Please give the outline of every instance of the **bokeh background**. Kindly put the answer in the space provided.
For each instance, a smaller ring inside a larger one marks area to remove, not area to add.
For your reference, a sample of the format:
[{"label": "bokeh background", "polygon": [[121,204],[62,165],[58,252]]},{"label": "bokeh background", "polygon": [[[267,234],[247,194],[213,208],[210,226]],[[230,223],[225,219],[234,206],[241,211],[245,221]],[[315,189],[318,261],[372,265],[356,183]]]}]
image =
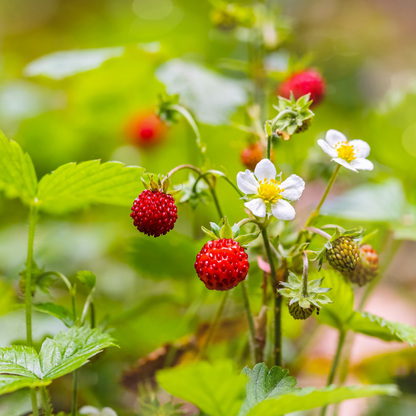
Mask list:
[{"label": "bokeh background", "polygon": [[[94,159],[115,160],[144,167],[150,172],[165,172],[182,163],[201,164],[191,129],[183,120],[171,126],[165,139],[149,150],[134,145],[125,130],[130,120],[143,112],[155,111],[158,93],[179,92],[198,121],[212,168],[224,169],[232,179],[241,168],[240,153],[247,143],[247,134],[230,125],[230,120],[245,124],[247,117],[242,107],[250,97],[251,81],[234,63],[249,59],[243,32],[224,32],[213,27],[209,16],[214,5],[206,1],[177,0],[0,0],[0,127],[7,137],[16,141],[32,156],[39,178],[64,163]],[[387,319],[416,325],[416,243],[416,48],[416,3],[411,0],[283,0],[273,2],[282,43],[268,57],[270,105],[278,103],[274,90],[290,70],[291,62],[301,61],[320,70],[327,81],[327,95],[308,131],[274,147],[276,165],[288,175],[295,172],[307,180],[306,192],[297,206],[299,225],[319,199],[333,167],[315,142],[330,127],[344,132],[350,139],[362,139],[370,143],[373,172],[342,172],[324,211],[343,226],[363,225],[368,231],[379,230],[372,243],[379,252],[384,276],[365,309]],[[213,319],[221,294],[207,292],[194,273],[193,261],[204,241],[199,226],[218,219],[212,202],[193,210],[188,204],[179,205],[179,218],[175,230],[162,239],[152,239],[138,234],[131,222],[129,208],[96,206],[63,218],[41,216],[36,238],[35,259],[49,270],[60,270],[72,279],[78,270],[92,270],[98,277],[96,300],[98,320],[107,322],[121,348],[107,351],[80,372],[80,404],[113,407],[121,416],[139,413],[138,380],[145,380],[155,361],[147,354],[175,343],[189,344],[204,336],[204,324]],[[351,400],[340,407],[340,415],[413,415],[416,404],[416,353],[402,344],[387,343],[360,335],[351,340],[352,352],[349,383],[398,383],[404,394],[398,399]],[[24,267],[27,237],[27,209],[17,200],[0,198],[0,346],[24,340],[24,316],[17,275]],[[309,321],[303,326],[287,317],[285,324],[285,365],[298,377],[300,386],[323,386],[336,345],[336,332]],[[235,358],[243,367],[247,332],[240,292],[234,291],[225,311],[225,320],[209,350],[210,357],[227,356]],[[232,222],[243,218],[242,204],[223,182],[217,183],[221,205]],[[24,391],[0,398],[0,413],[8,416],[21,415],[29,409]],[[70,409],[71,378],[65,376],[50,387],[56,411]],[[45,315],[35,315],[36,343],[64,328],[59,320]],[[249,281],[254,310],[259,310],[261,272],[254,261]],[[70,303],[65,289],[56,284],[47,296],[64,305]],[[188,176],[181,173],[174,178],[177,185]],[[85,300],[79,287],[80,305]],[[191,347],[182,360],[193,354]]]}]

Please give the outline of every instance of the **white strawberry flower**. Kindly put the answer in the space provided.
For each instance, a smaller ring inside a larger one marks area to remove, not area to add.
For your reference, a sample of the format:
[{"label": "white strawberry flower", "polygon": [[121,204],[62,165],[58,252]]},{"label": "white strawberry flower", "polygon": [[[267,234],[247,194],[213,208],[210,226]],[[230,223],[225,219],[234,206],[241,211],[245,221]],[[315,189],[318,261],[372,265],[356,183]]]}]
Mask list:
[{"label": "white strawberry flower", "polygon": [[372,162],[366,159],[370,152],[370,146],[365,142],[361,140],[356,140],[348,141],[345,135],[338,131],[331,129],[326,134],[325,140],[318,140],[318,144],[326,154],[332,157],[332,160],[345,167],[356,172],[359,170],[373,170],[374,167]]},{"label": "white strawberry flower", "polygon": [[246,196],[249,201],[244,204],[255,216],[263,218],[271,214],[278,219],[285,220],[292,220],[296,214],[294,209],[288,201],[295,201],[299,199],[305,187],[305,182],[298,175],[292,175],[284,181],[276,180],[277,173],[274,164],[268,159],[263,159],[256,166],[254,173],[249,170],[237,173],[237,184],[239,188]]},{"label": "white strawberry flower", "polygon": [[99,409],[92,406],[83,406],[79,411],[80,416],[81,415],[90,416],[117,416],[117,413],[112,409],[108,407],[104,407],[103,409],[99,410]]}]

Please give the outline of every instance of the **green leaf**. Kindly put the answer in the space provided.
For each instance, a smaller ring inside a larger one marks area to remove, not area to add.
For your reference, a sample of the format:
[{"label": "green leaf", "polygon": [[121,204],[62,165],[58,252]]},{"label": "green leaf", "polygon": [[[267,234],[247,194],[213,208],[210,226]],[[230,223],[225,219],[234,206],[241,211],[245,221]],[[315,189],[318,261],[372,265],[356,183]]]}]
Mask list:
[{"label": "green leaf", "polygon": [[333,303],[325,305],[320,311],[320,313],[317,317],[318,321],[327,325],[329,325],[338,329],[342,329],[353,314],[354,296],[350,283],[349,285],[339,273],[331,269],[327,269],[317,273],[311,273],[311,278],[320,278],[325,277],[325,286],[333,288],[327,295]]},{"label": "green leaf", "polygon": [[361,333],[366,335],[379,338],[386,341],[392,341],[407,342],[412,346],[416,344],[416,328],[405,324],[387,321],[380,317],[367,313],[363,313],[355,312],[348,323],[350,329],[351,329],[355,332]]},{"label": "green leaf", "polygon": [[13,346],[0,349],[0,374],[10,374],[24,377],[33,378],[33,377],[42,378],[42,373],[37,352],[33,347],[20,346]]},{"label": "green leaf", "polygon": [[297,382],[295,378],[289,375],[289,371],[281,369],[281,367],[275,366],[269,370],[265,363],[258,363],[252,370],[247,367],[243,369],[243,374],[248,375],[248,381],[246,385],[246,394],[247,396],[239,412],[239,416],[245,416],[250,410],[263,401],[270,398],[283,395],[296,390],[300,390],[299,388],[295,388]]},{"label": "green leaf", "polygon": [[77,273],[77,277],[88,289],[92,290],[95,287],[96,283],[96,278],[95,274],[89,271],[80,271]]},{"label": "green leaf", "polygon": [[166,391],[174,396],[190,402],[199,407],[202,411],[211,416],[232,416],[237,415],[244,398],[244,390],[245,380],[236,371],[234,362],[230,360],[224,360],[212,364],[204,362],[162,370],[157,373],[157,381]]},{"label": "green leaf", "polygon": [[4,191],[7,197],[12,198],[19,197],[23,202],[28,204],[33,201],[36,195],[37,179],[33,163],[29,155],[23,152],[19,144],[14,141],[7,139],[0,130],[0,191]]},{"label": "green leaf", "polygon": [[23,388],[31,387],[32,388],[49,385],[52,381],[44,380],[40,380],[35,377],[21,377],[21,376],[2,374],[4,375],[0,375],[0,395],[13,392]]},{"label": "green leaf", "polygon": [[261,233],[262,232],[258,232],[256,233],[248,233],[250,234],[241,235],[234,239],[236,240],[240,245],[245,246],[249,244],[251,242],[257,239]]},{"label": "green leaf", "polygon": [[39,303],[34,305],[34,309],[40,312],[48,314],[53,316],[59,319],[68,327],[72,327],[74,323],[74,318],[72,313],[65,307],[48,302],[49,303]]},{"label": "green leaf", "polygon": [[103,333],[97,329],[92,330],[88,327],[77,327],[58,334],[52,339],[46,338],[39,355],[33,347],[15,346],[0,349],[0,392],[7,393],[25,387],[35,385],[47,385],[54,379],[71,372],[85,364],[89,359],[105,348],[116,345],[114,340],[109,334]]},{"label": "green leaf", "polygon": [[75,370],[88,362],[88,359],[100,352],[103,349],[112,346],[116,346],[115,341],[109,334],[104,333],[97,329],[91,329],[88,327],[72,328],[65,332],[58,333],[53,339],[47,338],[43,344],[39,356],[42,371],[44,379],[55,379],[71,372]]},{"label": "green leaf", "polygon": [[388,395],[395,396],[400,393],[395,385],[369,385],[367,386],[352,386],[336,388],[335,386],[332,386],[317,390],[313,388],[306,388],[283,395],[267,399],[256,406],[248,414],[248,416],[277,416],[299,411],[303,411],[327,405],[341,402],[350,399],[375,396],[380,395]]},{"label": "green leaf", "polygon": [[63,214],[89,205],[93,203],[100,203],[126,206],[130,206],[139,193],[143,168],[139,167],[125,167],[122,163],[116,162],[101,163],[98,159],[77,164],[70,163],[63,165],[50,174],[44,176],[39,183],[38,194],[41,209],[52,214]]}]

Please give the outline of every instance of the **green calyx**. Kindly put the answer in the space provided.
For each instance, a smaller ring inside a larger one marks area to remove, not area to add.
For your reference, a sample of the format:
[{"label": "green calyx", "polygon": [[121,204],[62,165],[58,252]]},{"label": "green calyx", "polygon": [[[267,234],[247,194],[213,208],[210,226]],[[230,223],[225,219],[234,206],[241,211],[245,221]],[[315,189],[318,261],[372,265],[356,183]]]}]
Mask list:
[{"label": "green calyx", "polygon": [[232,227],[229,225],[227,217],[223,217],[219,224],[213,223],[215,222],[210,222],[211,231],[203,226],[201,228],[204,233],[209,236],[212,240],[225,239],[232,239],[237,242],[243,247],[247,247],[249,243],[257,239],[261,232],[251,233],[240,235],[240,227],[236,223]]},{"label": "green calyx", "polygon": [[145,188],[145,189],[150,190],[153,192],[164,192],[162,193],[173,195],[179,192],[179,190],[173,190],[169,191],[169,188],[171,184],[170,180],[168,176],[161,176],[159,173],[157,182],[153,179],[153,175],[148,175],[148,181],[146,182],[142,176],[141,180]]},{"label": "green calyx", "polygon": [[291,98],[287,99],[279,96],[279,101],[277,106],[273,106],[279,113],[274,119],[268,122],[270,124],[272,132],[281,137],[285,140],[289,140],[293,134],[300,133],[308,129],[314,115],[314,114],[309,108],[313,100],[309,100],[310,94],[305,95],[296,100],[295,99],[293,94],[291,91]]},{"label": "green calyx", "polygon": [[[309,315],[313,312],[314,308],[318,308],[318,310],[324,305],[332,302],[324,293],[330,292],[331,288],[322,288],[321,285],[324,278],[312,280],[307,285],[307,289],[305,294],[305,288],[302,279],[292,272],[289,272],[288,282],[282,282],[280,283],[284,288],[277,290],[283,296],[289,298],[288,306],[290,310],[292,305],[297,304],[299,307],[310,311]],[[295,318],[298,319],[307,319],[305,318]]]}]

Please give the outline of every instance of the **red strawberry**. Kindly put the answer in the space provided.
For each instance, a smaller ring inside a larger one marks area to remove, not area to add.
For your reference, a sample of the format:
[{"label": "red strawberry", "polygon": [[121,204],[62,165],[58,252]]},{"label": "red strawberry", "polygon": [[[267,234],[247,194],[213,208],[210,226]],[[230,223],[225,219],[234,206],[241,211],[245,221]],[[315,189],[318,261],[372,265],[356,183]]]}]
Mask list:
[{"label": "red strawberry", "polygon": [[146,189],[136,198],[131,209],[132,213],[129,215],[133,218],[134,224],[139,231],[150,236],[157,237],[172,230],[177,219],[177,208],[175,204],[174,198],[170,195],[158,190],[150,190]]},{"label": "red strawberry", "polygon": [[[256,143],[248,145],[248,147],[244,148],[241,153],[241,161],[244,166],[254,172],[256,166],[265,156],[265,148],[260,142],[256,142]],[[274,153],[272,150],[271,155],[272,162],[274,158]]]},{"label": "red strawberry", "polygon": [[248,257],[244,249],[239,243],[232,239],[220,239],[218,240],[208,241],[197,255],[194,267],[201,281],[203,281],[207,288],[211,290],[226,291],[235,287],[246,278],[249,267]]},{"label": "red strawberry", "polygon": [[157,144],[166,136],[167,126],[154,112],[142,112],[133,117],[128,123],[126,129],[127,134],[134,144],[144,148],[151,147]]},{"label": "red strawberry", "polygon": [[309,93],[311,94],[309,99],[313,100],[312,106],[314,106],[321,102],[325,93],[325,79],[315,70],[310,69],[299,72],[293,74],[278,87],[278,95],[288,99],[292,90],[295,100]]}]

